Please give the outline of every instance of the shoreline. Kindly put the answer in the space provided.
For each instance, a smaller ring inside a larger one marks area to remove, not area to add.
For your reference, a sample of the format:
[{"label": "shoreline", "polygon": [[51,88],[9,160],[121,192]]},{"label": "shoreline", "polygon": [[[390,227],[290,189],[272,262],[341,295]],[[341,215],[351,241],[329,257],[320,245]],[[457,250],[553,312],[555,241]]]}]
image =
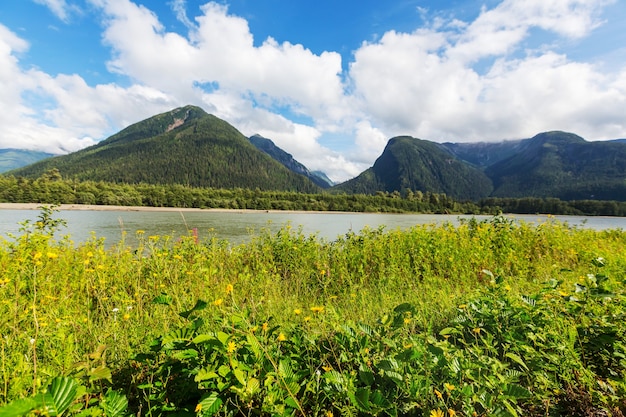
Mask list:
[{"label": "shoreline", "polygon": [[[266,210],[244,209],[210,208],[192,208],[170,207],[127,206],[107,205],[75,204],[61,204],[56,206],[59,211],[111,211],[154,212],[196,212],[249,213],[298,213],[341,214],[371,214],[373,213],[335,211],[317,211],[295,210]],[[0,203],[0,210],[38,210],[42,206],[49,206],[52,204],[40,203]]]}]

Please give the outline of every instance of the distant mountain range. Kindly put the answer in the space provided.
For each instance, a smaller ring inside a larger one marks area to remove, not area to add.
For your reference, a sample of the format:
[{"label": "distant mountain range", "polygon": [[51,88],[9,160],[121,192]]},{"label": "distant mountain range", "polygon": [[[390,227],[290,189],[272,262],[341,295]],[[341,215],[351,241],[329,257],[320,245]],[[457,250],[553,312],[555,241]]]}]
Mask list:
[{"label": "distant mountain range", "polygon": [[53,154],[43,152],[8,148],[10,149],[0,149],[0,173],[8,171],[22,167],[52,156]]},{"label": "distant mountain range", "polygon": [[293,156],[275,145],[272,141],[257,134],[250,137],[249,140],[258,149],[264,152],[285,166],[285,167],[298,174],[303,175],[322,188],[328,188],[335,184],[323,173],[319,171],[312,172],[302,164],[293,158]]},{"label": "distant mountain range", "polygon": [[0,150],[0,167],[3,167],[4,155],[12,155],[13,161],[26,166],[10,171],[10,175],[36,177],[56,168],[63,177],[123,183],[179,184],[203,187],[317,192],[324,188],[334,192],[374,194],[378,192],[417,192],[444,193],[458,200],[478,200],[485,197],[553,197],[565,200],[590,199],[626,201],[626,139],[590,143],[575,134],[557,131],[541,133],[529,139],[491,143],[437,143],[406,136],[392,138],[372,167],[351,180],[335,185],[322,172],[312,172],[268,139],[257,135],[247,138],[226,122],[194,106],[186,106],[150,118],[130,126],[96,145],[67,155],[51,157],[45,154],[32,154],[28,151]]}]

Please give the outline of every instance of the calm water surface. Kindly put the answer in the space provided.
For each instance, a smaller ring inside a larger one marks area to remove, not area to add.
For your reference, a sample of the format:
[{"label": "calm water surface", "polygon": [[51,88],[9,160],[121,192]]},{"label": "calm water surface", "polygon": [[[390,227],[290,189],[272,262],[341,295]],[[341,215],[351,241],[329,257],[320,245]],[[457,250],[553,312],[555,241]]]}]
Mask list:
[{"label": "calm water surface", "polygon": [[[178,237],[187,235],[191,229],[196,229],[201,239],[213,237],[226,239],[235,245],[249,240],[253,234],[257,234],[263,229],[275,231],[288,224],[295,228],[301,227],[305,234],[316,236],[320,239],[333,240],[351,231],[357,232],[366,227],[373,228],[384,226],[386,230],[405,229],[415,225],[426,224],[440,224],[446,222],[458,224],[461,218],[468,219],[474,217],[478,220],[488,219],[492,216],[405,214],[333,213],[253,212],[217,212],[135,211],[63,210],[55,214],[54,218],[61,218],[67,220],[67,227],[61,230],[60,235],[69,234],[76,244],[89,240],[94,234],[99,238],[105,238],[105,242],[112,245],[119,242],[124,235],[126,243],[132,246],[136,241],[136,231],[143,230],[146,235],[165,235]],[[557,216],[557,219],[573,226],[597,229],[626,229],[626,217],[597,217]],[[0,209],[0,236],[5,237],[9,234],[19,234],[20,222],[28,219],[34,222],[39,214],[39,210],[24,210]],[[548,216],[532,215],[511,215],[510,218],[536,223],[549,221]]]}]

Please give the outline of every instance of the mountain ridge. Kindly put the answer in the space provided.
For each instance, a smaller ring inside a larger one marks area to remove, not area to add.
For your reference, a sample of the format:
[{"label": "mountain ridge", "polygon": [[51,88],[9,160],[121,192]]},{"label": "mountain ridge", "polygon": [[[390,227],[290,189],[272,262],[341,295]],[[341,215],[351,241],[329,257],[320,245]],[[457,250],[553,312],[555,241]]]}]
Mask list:
[{"label": "mountain ridge", "polygon": [[410,192],[417,191],[444,194],[456,199],[475,200],[487,197],[553,197],[567,200],[580,199],[626,200],[626,139],[590,142],[575,134],[561,131],[541,132],[531,138],[497,142],[441,143],[405,136],[392,137],[373,165],[354,178],[336,185],[322,173],[314,173],[268,139],[258,135],[247,138],[233,126],[196,106],[183,106],[130,125],[94,146],[66,155],[50,157],[13,170],[7,174],[34,177],[55,168],[63,177],[130,183],[176,183],[200,187],[243,188],[313,192],[325,188],[332,192],[345,193]]}]

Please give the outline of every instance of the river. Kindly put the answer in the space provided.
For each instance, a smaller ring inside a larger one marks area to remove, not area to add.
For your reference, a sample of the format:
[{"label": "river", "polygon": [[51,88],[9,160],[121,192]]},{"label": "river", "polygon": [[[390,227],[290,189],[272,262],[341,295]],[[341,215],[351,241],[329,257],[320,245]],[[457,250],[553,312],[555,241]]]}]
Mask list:
[{"label": "river", "polygon": [[[386,230],[405,229],[415,225],[426,224],[440,224],[446,222],[458,224],[460,220],[475,217],[478,221],[491,218],[490,216],[412,214],[395,214],[304,212],[225,211],[136,211],[86,210],[62,210],[54,214],[54,218],[64,219],[67,223],[67,227],[62,228],[58,235],[69,235],[76,244],[87,241],[93,236],[104,238],[107,245],[117,244],[123,236],[128,245],[133,246],[136,242],[138,229],[144,231],[146,236],[157,235],[178,237],[186,235],[196,228],[201,240],[213,237],[228,240],[232,245],[248,241],[253,234],[257,234],[263,229],[275,231],[288,224],[295,228],[302,228],[303,233],[316,236],[320,239],[333,240],[351,231],[358,232],[365,227],[374,228],[384,226]],[[555,216],[558,220],[574,226],[596,229],[626,229],[626,217]],[[10,239],[9,234],[18,235],[20,230],[20,222],[27,220],[36,221],[39,210],[0,209],[0,236]],[[535,223],[549,221],[549,217],[542,215],[508,215],[509,218]]]}]

